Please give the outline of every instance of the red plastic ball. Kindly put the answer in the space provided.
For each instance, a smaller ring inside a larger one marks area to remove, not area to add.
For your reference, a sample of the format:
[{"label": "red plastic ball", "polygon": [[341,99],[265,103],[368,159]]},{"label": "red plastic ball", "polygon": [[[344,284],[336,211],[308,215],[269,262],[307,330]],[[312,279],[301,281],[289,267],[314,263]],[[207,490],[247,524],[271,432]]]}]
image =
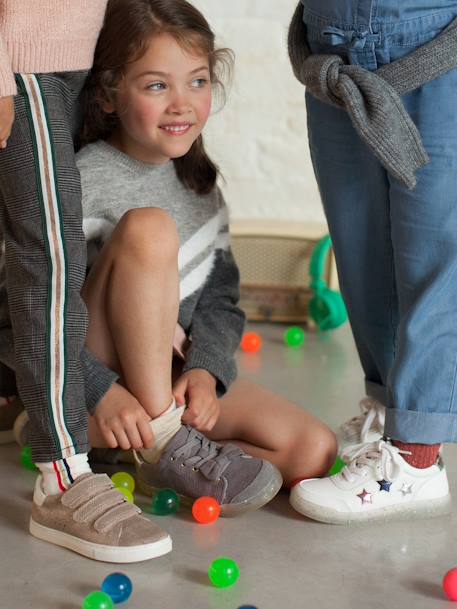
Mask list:
[{"label": "red plastic ball", "polygon": [[257,334],[253,332],[250,332],[245,334],[242,340],[241,345],[242,350],[247,353],[255,353],[259,352],[262,347],[262,338]]},{"label": "red plastic ball", "polygon": [[201,497],[195,501],[192,508],[192,513],[194,518],[198,523],[203,524],[210,524],[215,522],[220,516],[221,508],[217,500],[212,497]]},{"label": "red plastic ball", "polygon": [[457,568],[454,568],[447,572],[443,579],[443,589],[445,594],[449,600],[453,601],[457,601]]}]

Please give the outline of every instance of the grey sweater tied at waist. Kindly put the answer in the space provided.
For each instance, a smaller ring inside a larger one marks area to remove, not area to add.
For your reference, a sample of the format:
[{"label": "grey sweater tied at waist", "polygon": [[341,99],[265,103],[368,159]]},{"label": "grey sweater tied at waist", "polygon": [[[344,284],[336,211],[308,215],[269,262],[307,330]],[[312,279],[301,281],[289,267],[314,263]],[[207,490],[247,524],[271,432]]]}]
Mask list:
[{"label": "grey sweater tied at waist", "polygon": [[437,38],[403,58],[371,72],[359,66],[345,64],[342,58],[336,55],[312,55],[307,42],[307,30],[303,18],[303,6],[300,1],[290,25],[288,42],[289,54],[295,76],[315,96],[322,101],[346,109],[358,134],[390,174],[410,189],[416,186],[416,172],[430,161],[418,130],[405,108],[400,97],[441,76],[457,67],[457,18]]}]

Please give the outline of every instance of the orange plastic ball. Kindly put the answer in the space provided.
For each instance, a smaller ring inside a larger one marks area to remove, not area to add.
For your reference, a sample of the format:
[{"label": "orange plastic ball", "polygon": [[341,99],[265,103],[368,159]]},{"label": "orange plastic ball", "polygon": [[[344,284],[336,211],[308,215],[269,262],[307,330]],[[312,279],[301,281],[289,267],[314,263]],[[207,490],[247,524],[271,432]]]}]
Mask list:
[{"label": "orange plastic ball", "polygon": [[457,601],[457,568],[454,568],[447,572],[443,579],[443,589],[447,598],[451,601]]},{"label": "orange plastic ball", "polygon": [[257,334],[253,332],[250,332],[245,334],[242,340],[241,346],[243,351],[247,353],[256,353],[260,351],[262,347],[262,338]]},{"label": "orange plastic ball", "polygon": [[212,497],[201,497],[195,501],[192,508],[192,513],[194,518],[198,523],[203,524],[210,524],[215,522],[220,516],[221,508],[217,500]]}]

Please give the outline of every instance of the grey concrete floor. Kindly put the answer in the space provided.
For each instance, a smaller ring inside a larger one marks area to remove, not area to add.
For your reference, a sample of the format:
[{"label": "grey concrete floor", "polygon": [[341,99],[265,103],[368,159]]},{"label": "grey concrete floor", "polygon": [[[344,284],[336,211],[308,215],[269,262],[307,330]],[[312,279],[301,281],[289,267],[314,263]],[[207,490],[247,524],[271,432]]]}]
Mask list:
[{"label": "grey concrete floor", "polygon": [[[158,520],[173,536],[174,548],[172,555],[144,563],[120,567],[91,561],[33,538],[26,532],[35,475],[18,466],[19,449],[13,445],[0,447],[0,609],[79,609],[86,594],[100,586],[104,577],[115,570],[127,573],[134,583],[134,594],[126,607],[134,609],[237,609],[243,605],[252,605],[260,609],[378,609],[385,608],[438,609],[451,606],[441,595],[441,578],[447,570],[457,565],[457,515],[429,520],[347,527],[318,524],[301,517],[290,508],[284,492],[262,510],[236,519],[222,520],[207,528],[194,524],[188,512]],[[312,411],[333,426],[355,414],[362,391],[361,371],[348,327],[324,337],[310,334],[303,350],[291,351],[283,346],[281,326],[258,325],[253,328],[262,334],[265,344],[262,353],[251,356],[240,354],[239,361],[242,374],[286,396]],[[237,561],[241,570],[240,581],[231,589],[217,590],[209,584],[206,574],[209,564],[218,556],[229,556]],[[457,449],[448,446],[445,453],[449,476],[454,495],[457,478]]]}]

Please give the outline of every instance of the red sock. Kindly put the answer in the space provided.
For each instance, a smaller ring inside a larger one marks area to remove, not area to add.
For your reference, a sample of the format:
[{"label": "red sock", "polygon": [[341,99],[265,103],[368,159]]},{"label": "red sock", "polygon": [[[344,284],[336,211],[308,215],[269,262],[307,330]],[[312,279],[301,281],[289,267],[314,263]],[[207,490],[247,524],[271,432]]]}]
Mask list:
[{"label": "red sock", "polygon": [[418,444],[411,444],[393,440],[391,443],[402,451],[407,451],[412,454],[403,454],[401,455],[405,461],[413,467],[420,469],[424,469],[430,467],[436,463],[441,446],[441,444],[432,445]]}]

